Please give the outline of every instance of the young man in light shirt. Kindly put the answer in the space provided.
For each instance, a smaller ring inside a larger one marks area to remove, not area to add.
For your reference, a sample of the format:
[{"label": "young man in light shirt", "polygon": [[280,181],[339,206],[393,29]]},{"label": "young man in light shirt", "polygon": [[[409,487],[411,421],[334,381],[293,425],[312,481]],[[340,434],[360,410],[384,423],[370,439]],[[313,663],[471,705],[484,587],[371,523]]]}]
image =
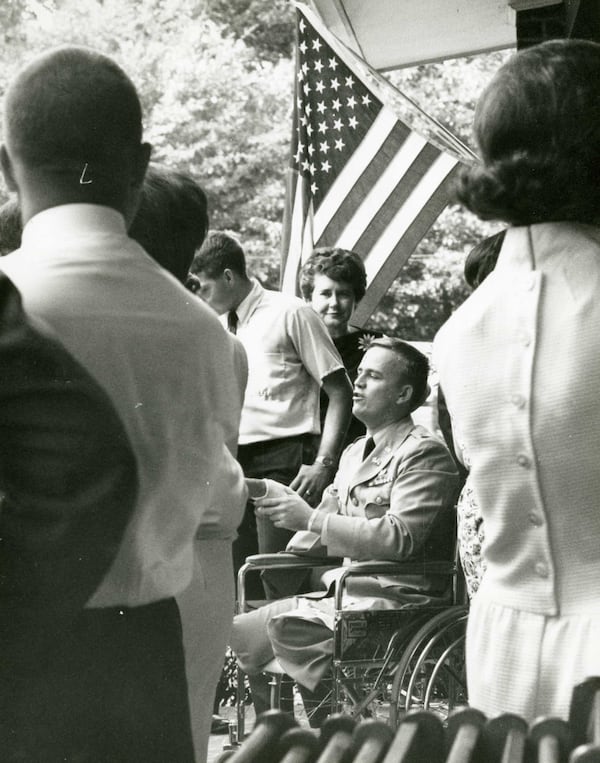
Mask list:
[{"label": "young man in light shirt", "polygon": [[[191,268],[200,281],[199,295],[220,315],[222,321],[243,343],[248,357],[249,375],[240,428],[238,458],[247,477],[257,478],[268,477],[290,486],[311,505],[317,505],[325,488],[333,479],[351,412],[351,386],[341,360],[324,324],[314,310],[300,299],[266,289],[247,275],[244,253],[239,243],[231,236],[217,231],[209,233]],[[249,554],[283,550],[291,536],[289,531],[275,526],[268,518],[255,519],[253,506],[249,503],[234,548],[234,563],[237,570]],[[319,434],[319,394],[321,386],[330,399],[316,456],[314,452],[314,437]],[[271,577],[271,586],[283,587],[282,578],[276,584]]]}]

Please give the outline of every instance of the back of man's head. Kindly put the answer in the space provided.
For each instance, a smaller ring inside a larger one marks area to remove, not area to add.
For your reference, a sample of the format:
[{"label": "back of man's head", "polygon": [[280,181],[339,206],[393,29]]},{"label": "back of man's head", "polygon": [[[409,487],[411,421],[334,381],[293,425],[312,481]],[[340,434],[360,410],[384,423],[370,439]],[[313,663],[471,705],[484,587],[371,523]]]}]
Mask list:
[{"label": "back of man's head", "polygon": [[147,252],[163,267],[173,274],[179,281],[185,282],[194,254],[204,241],[208,227],[207,199],[203,190],[193,178],[188,174],[157,165],[150,165],[144,180],[140,205],[129,231],[129,236],[139,242]]},{"label": "back of man's head", "polygon": [[68,46],[54,49],[39,56],[23,68],[17,75],[7,91],[4,108],[4,137],[10,156],[27,166],[45,168],[57,171],[80,171],[85,164],[96,165],[97,171],[107,166],[117,166],[125,154],[139,147],[142,136],[142,116],[140,102],[133,84],[119,66],[109,58],[93,50],[81,47]]},{"label": "back of man's head", "polygon": [[244,252],[238,241],[233,237],[221,231],[210,231],[202,246],[196,255],[192,263],[191,272],[195,274],[202,273],[209,278],[219,278],[227,268],[246,280],[246,268]]},{"label": "back of man's head", "polygon": [[403,366],[402,383],[411,385],[413,390],[410,402],[410,412],[421,406],[425,401],[430,391],[428,383],[429,367],[429,362],[427,357],[415,347],[407,342],[396,338],[384,336],[372,341],[368,347],[382,347],[394,353]]}]

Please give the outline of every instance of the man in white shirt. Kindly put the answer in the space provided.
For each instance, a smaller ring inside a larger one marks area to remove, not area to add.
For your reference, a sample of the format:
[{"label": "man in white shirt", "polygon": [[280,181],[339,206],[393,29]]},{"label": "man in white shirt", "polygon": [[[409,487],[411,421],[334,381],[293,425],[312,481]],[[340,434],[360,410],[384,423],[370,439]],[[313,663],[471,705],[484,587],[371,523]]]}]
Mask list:
[{"label": "man in white shirt", "polygon": [[[39,749],[37,760],[74,759],[191,763],[193,759],[179,617],[174,597],[192,580],[194,535],[206,512],[225,498],[232,506],[245,503],[243,474],[224,443],[231,432],[230,400],[239,398],[231,353],[222,351],[226,337],[216,317],[126,235],[135,213],[151,147],[142,142],[141,109],[134,86],[120,68],[107,57],[85,48],[65,47],[44,54],[20,71],[8,91],[4,111],[4,139],[0,157],[9,188],[18,192],[24,225],[21,249],[1,260],[0,267],[20,290],[26,315],[44,322],[74,358],[106,392],[124,426],[137,462],[139,488],[137,500],[112,564],[81,614],[85,622],[63,669],[74,674],[67,690],[46,696],[47,727],[60,726],[51,738],[53,749]],[[32,726],[28,731],[32,748],[48,735],[48,728]]]},{"label": "man in white shirt", "polygon": [[[342,362],[324,324],[314,310],[300,299],[265,289],[247,275],[243,249],[234,238],[220,232],[210,232],[195,259],[192,268],[200,282],[199,295],[221,316],[221,320],[244,344],[248,357],[249,375],[240,428],[238,458],[247,477],[268,477],[294,488],[310,505],[317,505],[324,489],[333,479],[351,412],[351,387]],[[284,549],[291,535],[287,530],[277,528],[267,519],[257,521],[249,503],[234,548],[234,564],[237,570],[248,555],[258,551],[267,553]],[[316,457],[310,450],[319,431],[319,394],[321,385],[330,400]]]}]

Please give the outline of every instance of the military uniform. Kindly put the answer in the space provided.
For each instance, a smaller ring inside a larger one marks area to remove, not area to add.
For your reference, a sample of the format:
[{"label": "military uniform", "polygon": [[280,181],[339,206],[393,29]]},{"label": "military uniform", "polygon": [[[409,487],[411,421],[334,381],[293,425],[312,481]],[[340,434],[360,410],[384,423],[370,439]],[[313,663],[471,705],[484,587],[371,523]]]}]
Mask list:
[{"label": "military uniform", "polygon": [[[375,448],[363,459],[367,437],[361,437],[344,451],[333,485],[326,490],[319,509],[327,513],[320,538],[331,556],[344,556],[346,561],[444,559],[451,558],[454,542],[454,504],[458,487],[458,474],[448,450],[437,438],[407,417],[386,427],[375,435]],[[333,600],[293,597],[235,617],[232,646],[243,669],[250,674],[256,673],[275,656],[288,674],[309,689],[315,688],[330,663],[332,650]],[[397,608],[408,601],[426,603],[443,598],[447,593],[447,581],[421,575],[396,577],[376,576],[354,579],[344,605],[358,609],[384,609]],[[327,582],[336,575],[326,572]]]}]

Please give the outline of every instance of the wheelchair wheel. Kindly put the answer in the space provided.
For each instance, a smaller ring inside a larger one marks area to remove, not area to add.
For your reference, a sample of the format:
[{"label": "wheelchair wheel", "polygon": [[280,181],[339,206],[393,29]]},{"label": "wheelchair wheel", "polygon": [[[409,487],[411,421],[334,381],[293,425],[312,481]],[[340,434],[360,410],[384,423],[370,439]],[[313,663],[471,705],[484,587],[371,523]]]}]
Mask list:
[{"label": "wheelchair wheel", "polygon": [[391,692],[389,723],[395,727],[406,712],[415,709],[430,710],[445,719],[453,708],[467,702],[464,647],[467,613],[467,607],[457,606],[440,613],[419,629],[407,646],[396,667]]}]

